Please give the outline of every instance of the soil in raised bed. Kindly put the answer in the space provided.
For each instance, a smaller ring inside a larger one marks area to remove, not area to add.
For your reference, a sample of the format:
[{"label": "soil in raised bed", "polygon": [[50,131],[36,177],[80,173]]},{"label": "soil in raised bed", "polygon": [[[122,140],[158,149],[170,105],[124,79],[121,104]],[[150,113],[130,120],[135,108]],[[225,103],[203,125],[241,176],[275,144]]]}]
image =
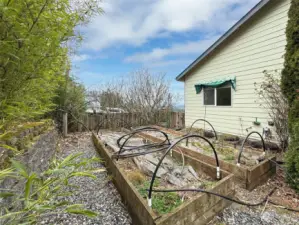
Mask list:
[{"label": "soil in raised bed", "polygon": [[[218,182],[206,174],[198,171],[195,172],[193,168],[189,165],[183,165],[181,160],[177,160],[168,155],[167,155],[158,171],[156,181],[155,179],[154,188],[159,189],[188,188],[212,189],[216,184]],[[147,190],[149,188],[153,170],[154,170],[159,160],[162,156],[163,152],[159,152],[131,158],[123,159],[119,159],[117,163],[122,171],[127,175],[127,177],[132,183],[144,199],[146,200],[147,196]],[[153,193],[152,206],[154,212],[160,215],[170,212],[181,204],[197,195],[197,193],[191,192],[181,192],[177,193]],[[125,133],[104,131],[101,135],[100,138],[112,148],[107,148],[112,154],[119,150],[116,143],[116,140]],[[141,138],[137,137],[131,139],[126,145],[142,145],[145,141]],[[146,162],[146,164],[150,163],[150,166],[143,168],[141,164]]]},{"label": "soil in raised bed", "polygon": [[[218,157],[222,160],[234,164],[236,164],[241,145],[240,146],[240,141],[225,141],[223,137],[220,137],[219,140],[215,140],[215,138],[207,138],[214,146],[216,150]],[[263,154],[263,149],[253,148],[249,145],[245,145],[243,151],[241,159],[241,166],[246,168],[250,168],[258,164],[258,159],[263,158],[268,158],[274,155],[274,153],[270,151],[266,151],[266,157],[262,156]],[[214,157],[214,153],[213,153],[212,149],[207,142],[202,139],[196,138],[190,138],[188,142],[188,146],[186,146],[186,140],[183,141],[178,145],[200,152],[200,153]],[[178,140],[180,136],[179,136],[177,132],[172,132],[170,129],[165,130],[169,138],[172,142]],[[165,138],[163,134],[159,132],[152,131],[148,131],[144,133],[160,138],[164,140]],[[193,129],[191,134],[203,135],[202,130],[200,129]],[[183,134],[187,133],[186,129],[179,132]]]}]

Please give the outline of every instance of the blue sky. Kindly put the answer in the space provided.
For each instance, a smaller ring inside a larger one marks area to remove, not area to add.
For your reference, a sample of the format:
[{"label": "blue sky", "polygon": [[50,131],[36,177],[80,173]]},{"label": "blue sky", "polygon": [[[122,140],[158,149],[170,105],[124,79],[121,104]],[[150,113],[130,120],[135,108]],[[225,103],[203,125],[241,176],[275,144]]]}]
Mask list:
[{"label": "blue sky", "polygon": [[183,95],[183,83],[175,81],[175,77],[179,74],[205,50],[238,20],[256,4],[260,1],[258,0],[102,0],[101,4],[104,10],[104,14],[94,17],[88,25],[78,28],[85,38],[82,45],[72,57],[72,63],[73,67],[72,74],[76,76],[85,85],[87,89],[97,89],[97,87],[141,68],[147,68],[154,73],[165,73],[170,81],[172,92]]}]

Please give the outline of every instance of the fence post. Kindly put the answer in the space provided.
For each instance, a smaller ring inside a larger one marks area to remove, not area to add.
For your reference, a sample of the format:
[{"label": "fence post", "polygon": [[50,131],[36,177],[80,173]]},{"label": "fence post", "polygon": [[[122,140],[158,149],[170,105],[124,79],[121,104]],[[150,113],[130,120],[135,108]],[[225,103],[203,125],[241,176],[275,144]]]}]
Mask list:
[{"label": "fence post", "polygon": [[[82,132],[82,124],[80,123],[78,123],[78,130],[76,131],[81,132]],[[83,124],[84,122],[83,117],[82,115],[79,119]]]},{"label": "fence post", "polygon": [[65,112],[63,114],[63,137],[66,137],[68,132],[68,114],[69,113]]}]

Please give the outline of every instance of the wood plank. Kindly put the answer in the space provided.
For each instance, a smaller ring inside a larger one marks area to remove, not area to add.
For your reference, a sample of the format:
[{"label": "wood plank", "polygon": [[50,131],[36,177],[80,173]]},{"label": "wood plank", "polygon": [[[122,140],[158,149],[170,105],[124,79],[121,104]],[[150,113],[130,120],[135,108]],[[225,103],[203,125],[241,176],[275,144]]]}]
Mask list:
[{"label": "wood plank", "polygon": [[[191,165],[196,171],[203,172],[215,180],[217,179],[217,175],[216,173],[217,171],[215,166],[212,166],[204,162],[190,156],[186,155],[184,156],[185,164]],[[177,160],[181,160],[182,158],[180,157],[182,157],[180,152],[176,150],[174,150],[173,153],[173,158],[174,156]],[[229,174],[227,171],[221,170],[221,177],[223,178],[229,175]]]},{"label": "wood plank", "polygon": [[246,189],[250,191],[251,191],[257,187],[257,186],[261,185],[267,181],[275,174],[276,174],[276,168],[273,168],[269,170],[265,173],[257,177],[255,177],[255,179],[249,182],[247,182]]},{"label": "wood plank", "polygon": [[[224,199],[220,199],[218,202],[200,217],[196,219],[193,223],[195,225],[202,225],[206,224],[225,208],[231,205],[232,203],[229,201]],[[230,192],[232,193],[227,194],[227,196],[232,197],[234,196],[234,192]]]},{"label": "wood plank", "polygon": [[[257,178],[264,174],[268,171],[274,169],[272,168],[276,168],[276,164],[275,163],[268,160],[263,161],[263,162],[248,170],[248,183],[250,183],[256,180],[256,178]],[[270,158],[271,160],[276,161],[276,156],[274,156]]]},{"label": "wood plank", "polygon": [[145,204],[144,200],[135,189],[131,183],[131,182],[126,179],[126,177],[115,162],[115,161],[111,159],[111,154],[107,151],[105,147],[93,132],[92,137],[94,142],[97,150],[100,155],[104,160],[104,163],[108,171],[113,177],[113,182],[118,190],[121,196],[129,211],[132,218],[133,224],[140,225],[154,225],[155,223],[153,218],[156,218],[156,216],[152,210]]},{"label": "wood plank", "polygon": [[[185,203],[177,208],[174,212],[167,216],[162,217],[155,223],[158,225],[178,225],[195,224],[194,221],[199,217],[203,215],[207,212],[221,200],[220,198],[214,195],[202,193],[195,198]],[[216,187],[210,190],[223,195],[228,195],[233,192],[232,189],[233,184],[232,179],[233,175],[229,175],[218,183]],[[220,211],[224,209],[222,206],[217,209]]]}]

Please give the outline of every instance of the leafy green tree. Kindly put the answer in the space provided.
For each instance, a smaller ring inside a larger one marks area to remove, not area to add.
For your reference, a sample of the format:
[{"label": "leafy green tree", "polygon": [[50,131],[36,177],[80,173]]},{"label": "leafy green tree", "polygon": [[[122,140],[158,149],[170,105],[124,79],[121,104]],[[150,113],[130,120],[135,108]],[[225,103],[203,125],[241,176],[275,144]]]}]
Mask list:
[{"label": "leafy green tree", "polygon": [[76,33],[75,28],[80,25],[85,24],[92,16],[100,11],[97,0],[0,0],[0,119],[5,121],[18,120],[26,120],[39,117],[50,111],[54,108],[53,99],[56,93],[58,87],[64,79],[65,74],[68,67],[68,56],[71,52],[70,47],[82,39],[79,33]]},{"label": "leafy green tree", "polygon": [[76,126],[78,121],[77,121],[85,112],[87,107],[86,100],[86,91],[84,85],[75,81],[75,79],[71,77],[65,76],[64,79],[59,86],[56,91],[56,95],[54,99],[54,102],[56,106],[55,110],[53,113],[54,118],[55,118],[59,125],[62,125],[62,120],[61,122],[63,112],[68,112],[68,126],[72,131],[72,127]]},{"label": "leafy green tree", "polygon": [[293,178],[288,177],[288,180],[292,187],[299,191],[299,98],[298,94],[299,90],[299,16],[299,0],[292,0],[291,3],[290,9],[288,14],[289,18],[287,27],[286,32],[287,38],[287,42],[285,58],[284,70],[282,72],[282,90],[288,100],[289,106],[289,129],[291,137],[291,143],[288,150],[286,157],[287,163],[287,171]]}]

